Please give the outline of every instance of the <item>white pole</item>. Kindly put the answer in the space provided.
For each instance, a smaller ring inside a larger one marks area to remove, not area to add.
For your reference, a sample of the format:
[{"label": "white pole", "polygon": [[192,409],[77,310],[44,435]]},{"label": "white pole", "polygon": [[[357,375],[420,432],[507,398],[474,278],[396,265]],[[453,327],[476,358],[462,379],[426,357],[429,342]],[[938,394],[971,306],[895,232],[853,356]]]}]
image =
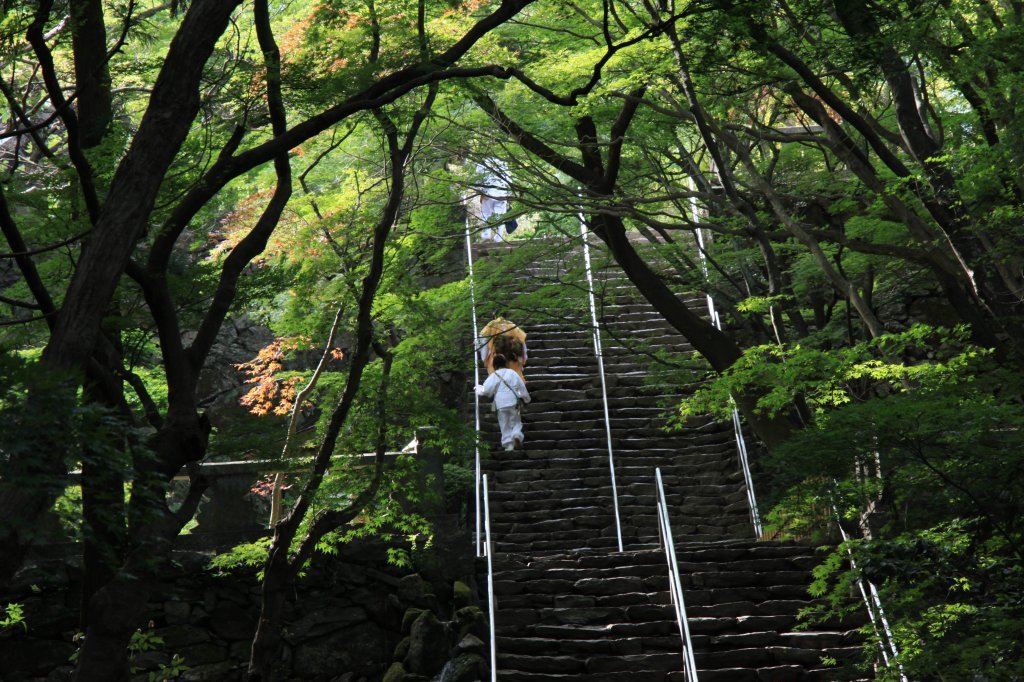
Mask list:
[{"label": "white pole", "polygon": [[[732,413],[734,432],[741,468],[743,472],[752,523],[757,539],[762,537],[763,531],[754,489],[748,454],[739,413],[734,404]],[[694,228],[697,241],[699,259],[707,288],[706,301],[708,312],[713,325],[720,331],[722,327],[720,317],[717,312],[711,293],[709,271],[705,252],[706,246],[703,230],[699,226]],[[695,225],[699,225],[700,212],[695,196],[690,196],[691,218]],[[691,178],[690,183],[691,190],[695,189]]]},{"label": "white pole", "polygon": [[588,295],[592,326],[592,336],[595,355],[597,359],[601,386],[609,465],[616,533],[619,553],[624,551],[617,493],[617,488],[607,391],[603,360],[603,355],[597,316],[587,229],[585,223],[584,215],[580,213],[579,218],[588,287]]},{"label": "white pole", "polygon": [[496,636],[495,627],[495,616],[496,604],[494,596],[493,579],[493,566],[492,562],[493,550],[491,543],[488,486],[487,476],[485,474],[482,479],[483,485],[483,495],[485,519],[487,574],[488,605],[489,615],[491,670],[491,682],[497,682]]},{"label": "white pole", "polygon": [[697,682],[697,670],[693,650],[692,639],[686,615],[679,566],[668,516],[668,508],[660,468],[655,468],[658,502],[661,514],[661,522],[664,527],[665,549],[670,571],[670,590],[674,595],[677,617],[683,641],[684,666],[688,682]]},{"label": "white pole", "polygon": [[[475,288],[470,227],[470,216],[467,204],[466,208],[465,231],[466,250],[469,278],[472,317],[473,339],[472,343],[474,364],[474,387],[480,383],[479,358],[477,346],[479,335],[475,299]],[[474,390],[475,410],[475,432],[476,436],[475,457],[475,522],[476,530],[475,537],[477,556],[482,556],[481,533],[481,512],[480,508],[481,494],[481,465],[479,443],[479,438],[481,421],[480,414],[480,400]]]},{"label": "white pole", "polygon": [[[879,640],[879,646],[885,665],[890,668],[895,662],[901,682],[908,682],[901,663],[898,659],[898,650],[890,627],[884,612],[880,598],[876,588],[871,581],[858,576],[857,583],[872,622],[872,626]],[[832,507],[843,542],[849,542],[849,536],[842,526],[841,519],[838,509],[833,501]],[[851,567],[854,571],[858,571],[851,549],[847,546]],[[887,645],[892,657],[891,661],[886,649]],[[884,632],[884,638],[880,635]]]}]

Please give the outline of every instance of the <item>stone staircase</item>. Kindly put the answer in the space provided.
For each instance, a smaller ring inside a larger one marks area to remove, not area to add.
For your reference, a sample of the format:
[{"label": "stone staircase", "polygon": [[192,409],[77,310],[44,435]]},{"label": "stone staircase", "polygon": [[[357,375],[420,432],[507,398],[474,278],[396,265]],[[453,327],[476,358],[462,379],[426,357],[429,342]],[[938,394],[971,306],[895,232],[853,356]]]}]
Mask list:
[{"label": "stone staircase", "polygon": [[[646,353],[665,351],[684,356],[691,347],[610,267],[599,272],[601,322],[612,440],[624,552],[618,552],[601,388],[586,312],[570,320],[564,299],[559,306],[544,307],[551,294],[531,298],[529,292],[541,283],[580,277],[567,262],[550,258],[518,269],[514,285],[494,295],[508,302],[522,292],[525,309],[497,304],[529,332],[526,375],[533,402],[525,416],[526,450],[505,453],[498,446],[498,426],[489,412],[483,411],[482,437],[492,452],[482,465],[489,478],[495,592],[498,679],[506,682],[558,680],[631,681],[684,680],[679,632],[669,597],[666,559],[658,544],[654,469],[662,470],[700,681],[854,680],[861,651],[857,618],[796,630],[798,612],[815,604],[807,592],[811,568],[819,559],[812,548],[795,543],[759,542],[754,535],[731,427],[708,419],[690,420],[682,430],[665,432],[666,407],[688,388],[650,383]],[[579,286],[559,288],[559,297],[583,296]],[[490,248],[486,255],[500,263],[503,250]]]}]

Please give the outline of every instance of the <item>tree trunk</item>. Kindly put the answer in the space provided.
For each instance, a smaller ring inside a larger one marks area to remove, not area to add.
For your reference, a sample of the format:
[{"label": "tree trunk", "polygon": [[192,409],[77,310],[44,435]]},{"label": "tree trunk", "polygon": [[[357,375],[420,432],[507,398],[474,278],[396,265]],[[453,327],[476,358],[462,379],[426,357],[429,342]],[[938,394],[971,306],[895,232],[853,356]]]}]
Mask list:
[{"label": "tree trunk", "polygon": [[275,529],[275,538],[270,555],[264,567],[264,577],[261,593],[261,608],[260,617],[252,644],[249,666],[246,678],[248,682],[272,682],[274,673],[274,664],[278,660],[282,640],[280,632],[282,612],[291,580],[294,576],[288,561],[289,544],[277,542],[279,532]]},{"label": "tree trunk", "polygon": [[[140,128],[131,147],[114,176],[108,198],[78,262],[42,358],[44,366],[65,374],[69,393],[73,393],[97,347],[101,325],[118,282],[145,227],[166,172],[190,128],[199,105],[199,85],[203,67],[240,0],[195,0],[191,5],[169,49]],[[38,516],[50,508],[63,486],[65,472],[63,448],[45,433],[41,448],[29,456],[13,454],[0,489],[0,513],[6,524],[0,532],[0,580],[7,579],[20,565],[23,555],[20,528],[32,527]],[[29,481],[31,488],[18,484],[37,477],[47,480]]]},{"label": "tree trunk", "polygon": [[91,617],[79,655],[73,682],[126,682],[130,676],[127,648],[135,631],[146,612],[148,600],[153,590],[154,582],[150,576],[123,572],[93,595],[89,608]]},{"label": "tree trunk", "polygon": [[[645,299],[682,335],[692,344],[695,350],[705,357],[716,371],[721,373],[730,368],[743,354],[731,336],[691,311],[668,287],[635,250],[629,241],[623,221],[616,216],[598,215],[592,218],[593,231],[607,246],[620,267]],[[767,447],[771,448],[784,442],[798,426],[794,416],[788,414],[769,417],[755,411],[756,397],[743,394],[734,397],[740,410]]]},{"label": "tree trunk", "polygon": [[123,559],[122,553],[126,536],[124,499],[125,491],[120,462],[112,461],[108,452],[86,446],[83,455],[81,479],[82,501],[82,547],[83,579],[80,618],[80,629],[86,630],[91,620],[90,603],[94,594],[113,579]]},{"label": "tree trunk", "polygon": [[95,227],[84,247],[65,297],[54,332],[43,354],[45,363],[58,368],[82,368],[94,352],[102,320],[116,286],[147,223],[164,176],[188,133],[200,103],[199,84],[204,66],[239,0],[197,0],[192,3],[170,47],[134,141],[115,173],[108,196]]},{"label": "tree trunk", "polygon": [[77,111],[80,127],[80,145],[83,150],[97,146],[105,135],[112,120],[111,80],[107,62],[107,40],[103,12],[102,0],[70,0],[72,41],[74,55],[77,99]]}]

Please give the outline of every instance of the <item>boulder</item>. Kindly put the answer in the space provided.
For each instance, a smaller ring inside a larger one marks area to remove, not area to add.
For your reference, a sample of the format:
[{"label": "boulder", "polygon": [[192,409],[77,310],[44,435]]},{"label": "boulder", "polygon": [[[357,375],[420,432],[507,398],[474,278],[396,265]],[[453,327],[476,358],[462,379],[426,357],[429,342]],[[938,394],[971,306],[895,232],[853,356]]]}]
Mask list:
[{"label": "boulder", "polygon": [[404,603],[426,609],[436,609],[437,601],[430,584],[425,581],[419,574],[412,574],[401,579],[398,588],[398,598]]},{"label": "boulder", "polygon": [[295,646],[293,655],[292,674],[297,678],[304,680],[322,679],[328,675],[334,675],[341,671],[352,672],[362,676],[378,676],[388,663],[386,650],[381,648],[382,640],[381,633],[374,628],[361,624],[335,632],[323,637],[303,642]]},{"label": "boulder", "polygon": [[424,611],[423,609],[413,607],[406,610],[402,620],[401,631],[404,634],[409,634],[414,623]]},{"label": "boulder", "polygon": [[395,648],[393,655],[394,660],[404,660],[408,654],[411,642],[411,638],[407,636],[402,639]]},{"label": "boulder", "polygon": [[407,675],[407,672],[402,663],[396,662],[392,664],[383,677],[382,682],[404,682]]},{"label": "boulder", "polygon": [[453,585],[453,605],[456,610],[473,605],[473,596],[470,587],[461,581],[455,581]]},{"label": "boulder", "polygon": [[423,611],[413,624],[411,630],[409,651],[404,661],[405,667],[410,673],[431,676],[441,670],[448,657],[448,647],[444,625],[429,611]]},{"label": "boulder", "polygon": [[472,634],[466,634],[459,642],[456,646],[455,651],[457,654],[472,653],[483,655],[486,653],[488,646],[484,641]]},{"label": "boulder", "polygon": [[324,605],[283,628],[283,636],[285,640],[292,644],[331,633],[355,625],[366,622],[367,618],[365,610],[358,606],[334,608],[329,605]]},{"label": "boulder", "polygon": [[191,607],[187,602],[181,601],[166,601],[163,608],[165,619],[168,625],[179,625],[188,623],[191,612]]},{"label": "boulder", "polygon": [[487,670],[485,659],[478,654],[468,653],[458,656],[447,663],[439,674],[431,682],[475,682],[486,678]]},{"label": "boulder", "polygon": [[485,639],[487,632],[487,627],[483,612],[479,607],[473,606],[468,606],[457,610],[454,615],[454,620],[458,628],[458,636],[460,640],[468,634],[472,634],[481,639]]}]

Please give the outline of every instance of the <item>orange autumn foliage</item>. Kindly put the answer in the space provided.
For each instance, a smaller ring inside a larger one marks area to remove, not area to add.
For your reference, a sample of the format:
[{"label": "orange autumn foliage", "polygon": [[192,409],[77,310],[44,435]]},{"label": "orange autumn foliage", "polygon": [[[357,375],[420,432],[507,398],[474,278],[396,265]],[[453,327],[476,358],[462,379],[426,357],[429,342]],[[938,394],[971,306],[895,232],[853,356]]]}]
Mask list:
[{"label": "orange autumn foliage", "polygon": [[286,351],[297,349],[301,343],[298,339],[278,338],[260,350],[253,360],[234,366],[248,376],[244,383],[252,384],[251,388],[240,400],[240,404],[249,408],[250,413],[262,416],[270,413],[280,416],[287,415],[292,410],[297,391],[296,387],[302,378],[296,377],[280,380],[275,375],[282,369]]},{"label": "orange autumn foliage", "polygon": [[[304,346],[309,347],[309,340],[305,338],[291,338],[279,337],[259,351],[256,357],[247,362],[236,364],[235,367],[247,376],[244,382],[253,386],[240,400],[240,404],[249,408],[250,413],[261,416],[271,414],[282,416],[289,414],[293,410],[298,388],[305,378],[297,376],[281,379],[276,376],[283,368],[286,353]],[[332,359],[339,360],[343,357],[342,349],[332,348],[328,351]]]}]

